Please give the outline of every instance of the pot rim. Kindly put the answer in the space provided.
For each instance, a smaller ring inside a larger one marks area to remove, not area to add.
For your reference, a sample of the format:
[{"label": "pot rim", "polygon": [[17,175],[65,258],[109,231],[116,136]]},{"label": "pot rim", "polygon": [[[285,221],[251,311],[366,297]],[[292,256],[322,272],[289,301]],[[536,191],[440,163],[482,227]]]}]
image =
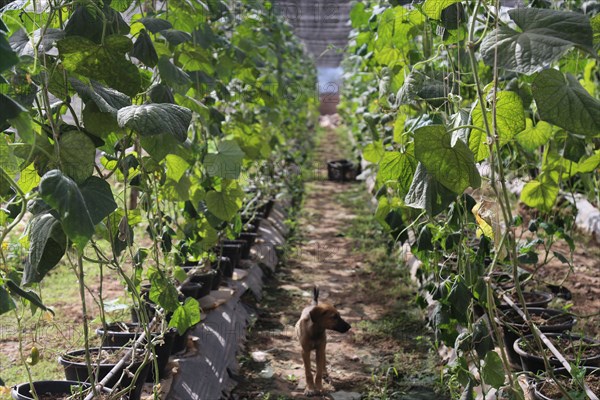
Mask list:
[{"label": "pot rim", "polygon": [[[525,340],[533,339],[534,335],[530,334],[528,335],[522,336],[515,340],[513,347],[514,351],[521,357],[525,356],[530,357],[535,360],[542,360],[543,358],[535,354],[529,353],[524,350],[520,348],[519,344]],[[594,344],[600,344],[600,342],[589,337],[578,335],[573,335],[566,333],[545,333],[544,335],[548,337],[557,337],[566,336],[571,339],[577,340],[581,340],[587,343]],[[591,360],[600,359],[600,354],[592,357],[586,358],[582,358],[582,360]],[[568,361],[572,360],[566,356],[565,357]]]}]

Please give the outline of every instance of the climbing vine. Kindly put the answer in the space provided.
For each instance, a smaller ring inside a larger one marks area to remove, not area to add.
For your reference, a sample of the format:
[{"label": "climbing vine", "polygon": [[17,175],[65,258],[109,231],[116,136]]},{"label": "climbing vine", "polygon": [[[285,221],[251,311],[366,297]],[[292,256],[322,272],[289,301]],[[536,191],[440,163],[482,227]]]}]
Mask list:
[{"label": "climbing vine", "polygon": [[[40,297],[39,284],[60,262],[70,262],[84,288],[83,263],[117,271],[136,305],[140,307],[139,286],[143,278],[152,282],[149,298],[173,315],[170,324],[182,332],[199,321],[199,309],[195,300],[179,301],[175,278],[183,279],[177,266],[189,260],[208,260],[219,240],[240,233],[243,213],[250,214],[279,191],[278,185],[291,178],[285,171],[303,160],[307,127],[314,117],[315,101],[309,89],[315,87],[314,69],[288,24],[277,15],[269,2],[208,0],[156,2],[79,0],[78,1],[12,1],[0,10],[0,258],[0,314],[14,311],[20,302],[51,312]],[[11,257],[10,248],[19,236],[25,259]]]},{"label": "climbing vine", "polygon": [[[455,349],[458,356],[452,367],[454,382],[460,382],[462,398],[472,398],[474,386],[482,385],[483,391],[500,390],[518,399],[523,397],[504,354],[494,353],[494,339],[499,340],[496,325],[479,318],[482,309],[494,316],[497,302],[495,277],[500,273],[508,274],[517,282],[529,275],[522,267],[539,265],[557,257],[568,270],[572,265],[574,215],[560,211],[579,195],[598,205],[600,116],[598,55],[600,30],[597,2],[560,2],[532,1],[527,7],[508,9],[496,1],[425,0],[406,7],[395,2],[362,1],[356,4],[351,11],[352,31],[349,54],[344,62],[346,82],[342,112],[356,139],[362,156],[374,174],[374,194],[378,202],[375,218],[423,262],[416,272],[424,290],[417,302],[433,307],[429,319],[438,340]],[[532,210],[530,222],[514,212],[515,203],[511,185],[522,180],[519,200]],[[551,250],[552,242],[566,241],[571,254]],[[468,367],[475,364],[478,374]]]}]

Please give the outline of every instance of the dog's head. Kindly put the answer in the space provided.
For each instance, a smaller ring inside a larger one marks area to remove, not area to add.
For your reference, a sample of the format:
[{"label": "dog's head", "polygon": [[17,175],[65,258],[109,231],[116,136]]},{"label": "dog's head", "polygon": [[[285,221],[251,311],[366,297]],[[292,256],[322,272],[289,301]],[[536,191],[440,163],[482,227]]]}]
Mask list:
[{"label": "dog's head", "polygon": [[320,325],[326,329],[333,330],[338,332],[343,333],[347,332],[351,327],[351,325],[341,318],[340,314],[337,309],[333,306],[328,304],[319,304],[312,309],[310,313],[311,319],[314,323]]}]

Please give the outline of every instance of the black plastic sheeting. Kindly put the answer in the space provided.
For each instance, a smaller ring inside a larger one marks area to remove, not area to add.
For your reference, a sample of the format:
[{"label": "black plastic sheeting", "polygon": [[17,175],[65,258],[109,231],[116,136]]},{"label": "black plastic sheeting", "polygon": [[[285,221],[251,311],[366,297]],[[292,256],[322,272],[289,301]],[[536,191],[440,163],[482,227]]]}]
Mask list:
[{"label": "black plastic sheeting", "polygon": [[208,312],[202,322],[198,324],[190,334],[199,338],[196,344],[198,351],[194,356],[179,359],[179,372],[174,378],[167,400],[215,400],[226,398],[237,383],[233,378],[238,370],[237,355],[244,343],[249,319],[249,311],[242,301],[243,294],[250,290],[254,295],[259,297],[262,290],[262,270],[257,264],[253,264],[248,270],[248,275],[241,281],[232,281],[231,285],[235,290],[234,295],[224,304]]}]

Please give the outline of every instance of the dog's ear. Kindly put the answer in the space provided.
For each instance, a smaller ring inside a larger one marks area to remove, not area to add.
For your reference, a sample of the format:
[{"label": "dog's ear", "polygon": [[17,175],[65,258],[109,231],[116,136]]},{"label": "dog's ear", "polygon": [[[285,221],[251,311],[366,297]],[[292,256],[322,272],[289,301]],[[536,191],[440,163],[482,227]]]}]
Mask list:
[{"label": "dog's ear", "polygon": [[313,304],[316,305],[318,304],[319,290],[318,286],[315,285],[313,288]]},{"label": "dog's ear", "polygon": [[313,307],[309,314],[310,314],[311,320],[314,324],[315,323],[321,320],[324,311],[321,307],[317,306],[316,306],[314,307]]}]

